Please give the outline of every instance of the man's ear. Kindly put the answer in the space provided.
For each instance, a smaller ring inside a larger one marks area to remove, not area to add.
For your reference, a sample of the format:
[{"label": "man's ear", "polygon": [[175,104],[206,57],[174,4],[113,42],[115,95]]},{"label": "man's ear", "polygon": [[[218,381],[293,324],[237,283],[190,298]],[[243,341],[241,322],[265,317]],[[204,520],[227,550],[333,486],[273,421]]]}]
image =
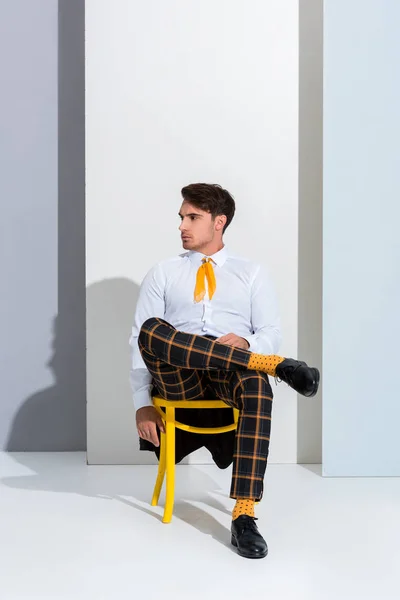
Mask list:
[{"label": "man's ear", "polygon": [[218,215],[216,218],[216,226],[217,230],[222,230],[225,225],[227,221],[227,219],[226,215]]}]

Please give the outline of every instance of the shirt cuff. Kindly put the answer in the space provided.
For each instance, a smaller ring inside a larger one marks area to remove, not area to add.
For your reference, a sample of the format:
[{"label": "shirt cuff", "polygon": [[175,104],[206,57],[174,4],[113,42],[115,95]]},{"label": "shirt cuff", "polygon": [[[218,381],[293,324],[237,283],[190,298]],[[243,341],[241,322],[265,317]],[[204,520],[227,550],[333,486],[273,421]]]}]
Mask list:
[{"label": "shirt cuff", "polygon": [[257,353],[258,351],[258,344],[256,338],[255,334],[247,336],[241,336],[249,343],[249,347],[247,350],[250,352]]},{"label": "shirt cuff", "polygon": [[151,386],[149,386],[149,389],[141,390],[135,393],[134,394],[133,398],[136,411],[140,409],[141,408],[149,406],[153,406],[152,398],[151,393]]}]

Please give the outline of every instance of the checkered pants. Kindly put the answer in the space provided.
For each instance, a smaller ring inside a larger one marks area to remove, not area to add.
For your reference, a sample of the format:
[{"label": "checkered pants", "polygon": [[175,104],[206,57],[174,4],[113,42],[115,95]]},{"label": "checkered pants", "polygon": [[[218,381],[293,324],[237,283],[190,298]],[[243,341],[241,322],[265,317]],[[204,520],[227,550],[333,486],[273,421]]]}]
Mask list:
[{"label": "checkered pants", "polygon": [[263,482],[268,458],[273,394],[267,375],[261,372],[246,369],[251,352],[222,344],[208,338],[179,331],[161,318],[150,318],[143,325],[140,332],[138,342],[142,357],[153,378],[153,382],[161,396],[170,400],[192,400],[204,398],[205,388],[211,389],[216,397],[239,410],[239,418],[235,441],[232,478],[230,497],[260,500],[263,494]]}]

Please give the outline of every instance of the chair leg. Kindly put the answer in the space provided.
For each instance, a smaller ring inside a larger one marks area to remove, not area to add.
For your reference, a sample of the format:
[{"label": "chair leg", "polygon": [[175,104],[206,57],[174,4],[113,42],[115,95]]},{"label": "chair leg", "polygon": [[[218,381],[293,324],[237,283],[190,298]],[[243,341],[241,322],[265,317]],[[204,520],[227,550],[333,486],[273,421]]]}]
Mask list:
[{"label": "chair leg", "polygon": [[175,469],[175,409],[172,407],[167,407],[166,410],[166,498],[163,519],[163,523],[170,523],[172,516],[174,503]]},{"label": "chair leg", "polygon": [[157,506],[164,479],[166,467],[166,443],[165,434],[161,431],[160,448],[160,453],[158,471],[157,477],[153,493],[151,504],[153,506]]}]

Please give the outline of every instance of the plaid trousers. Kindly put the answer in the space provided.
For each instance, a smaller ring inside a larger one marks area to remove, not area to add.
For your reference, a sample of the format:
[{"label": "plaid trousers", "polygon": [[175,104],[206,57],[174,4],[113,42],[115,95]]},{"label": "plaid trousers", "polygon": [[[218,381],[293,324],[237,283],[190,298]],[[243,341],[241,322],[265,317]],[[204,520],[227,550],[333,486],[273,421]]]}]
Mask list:
[{"label": "plaid trousers", "polygon": [[250,356],[249,351],[219,343],[210,338],[179,331],[163,319],[154,317],[145,321],[140,330],[138,342],[142,357],[153,378],[153,382],[162,398],[173,400],[192,400],[204,398],[205,388],[211,389],[216,397],[239,410],[239,418],[235,441],[230,497],[260,500],[263,494],[263,484],[269,450],[272,404],[273,395],[267,374],[247,369]]}]

